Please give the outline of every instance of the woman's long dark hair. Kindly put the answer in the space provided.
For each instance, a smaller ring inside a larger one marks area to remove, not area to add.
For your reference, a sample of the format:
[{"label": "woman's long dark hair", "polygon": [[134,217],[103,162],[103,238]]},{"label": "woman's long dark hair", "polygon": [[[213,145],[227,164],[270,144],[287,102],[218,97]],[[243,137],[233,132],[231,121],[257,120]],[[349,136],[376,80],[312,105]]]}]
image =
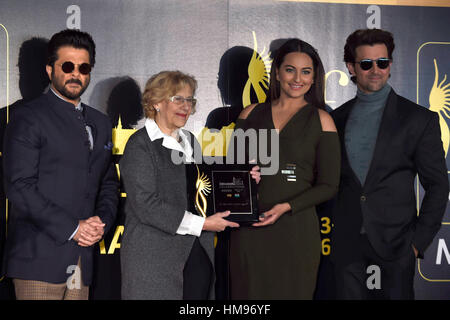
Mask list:
[{"label": "woman's long dark hair", "polygon": [[305,95],[305,100],[316,107],[321,109],[325,109],[324,87],[325,75],[323,64],[315,48],[306,42],[296,38],[292,38],[285,42],[278,50],[272,64],[270,82],[270,98],[272,102],[280,97],[280,83],[276,78],[276,74],[284,60],[286,55],[292,52],[299,52],[307,54],[313,60],[314,82],[309,90]]}]

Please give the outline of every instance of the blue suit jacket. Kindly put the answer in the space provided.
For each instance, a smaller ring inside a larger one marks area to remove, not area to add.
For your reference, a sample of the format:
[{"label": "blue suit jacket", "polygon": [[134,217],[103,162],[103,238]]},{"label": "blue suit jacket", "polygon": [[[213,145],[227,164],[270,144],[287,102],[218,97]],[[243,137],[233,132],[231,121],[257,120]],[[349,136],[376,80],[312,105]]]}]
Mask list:
[{"label": "blue suit jacket", "polygon": [[[84,116],[74,109],[74,105],[64,101],[50,91],[36,99],[16,108],[7,127],[4,142],[3,164],[6,195],[12,204],[9,217],[4,266],[7,276],[14,278],[44,281],[54,283],[65,283],[72,271],[68,267],[76,264],[81,255],[83,283],[87,285],[91,284],[93,268],[93,247],[83,248],[69,238],[77,228],[79,220],[98,215],[106,225],[105,234],[114,223],[118,202],[118,178],[112,162],[111,124],[107,116],[84,104]],[[93,150],[90,150],[85,124],[91,126],[94,143]]]}]

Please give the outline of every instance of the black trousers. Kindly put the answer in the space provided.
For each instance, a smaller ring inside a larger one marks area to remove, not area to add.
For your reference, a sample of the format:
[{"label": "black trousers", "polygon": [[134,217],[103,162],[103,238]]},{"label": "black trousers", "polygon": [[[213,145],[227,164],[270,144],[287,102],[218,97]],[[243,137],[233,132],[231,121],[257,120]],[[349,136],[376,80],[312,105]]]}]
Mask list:
[{"label": "black trousers", "polygon": [[209,297],[211,285],[213,278],[213,268],[210,260],[206,252],[200,243],[199,239],[196,237],[189,256],[183,271],[183,300],[207,300]]},{"label": "black trousers", "polygon": [[410,300],[414,299],[414,290],[413,286],[414,282],[415,266],[416,259],[412,248],[404,256],[392,261],[387,261],[380,258],[376,253],[368,240],[367,235],[361,234],[359,243],[354,246],[355,254],[354,258],[351,262],[344,264],[335,264],[336,291],[337,299],[348,300]]}]

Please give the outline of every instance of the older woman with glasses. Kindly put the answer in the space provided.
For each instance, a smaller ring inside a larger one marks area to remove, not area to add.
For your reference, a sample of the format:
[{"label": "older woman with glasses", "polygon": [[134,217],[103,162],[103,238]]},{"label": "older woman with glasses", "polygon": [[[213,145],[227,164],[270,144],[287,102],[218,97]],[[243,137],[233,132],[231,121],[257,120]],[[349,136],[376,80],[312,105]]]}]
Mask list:
[{"label": "older woman with glasses", "polygon": [[186,211],[187,203],[185,165],[172,160],[182,155],[183,162],[194,162],[194,150],[201,150],[194,136],[182,128],[195,109],[196,99],[193,97],[198,84],[194,78],[178,71],[163,71],[151,77],[147,82],[143,96],[143,106],[146,117],[145,127],[139,130],[129,139],[120,163],[121,176],[127,196],[125,208],[126,218],[121,250],[122,299],[208,299],[213,297],[214,291],[213,251],[214,233],[222,231],[227,227],[238,227],[238,224],[224,219],[230,212],[220,212],[205,218]]}]

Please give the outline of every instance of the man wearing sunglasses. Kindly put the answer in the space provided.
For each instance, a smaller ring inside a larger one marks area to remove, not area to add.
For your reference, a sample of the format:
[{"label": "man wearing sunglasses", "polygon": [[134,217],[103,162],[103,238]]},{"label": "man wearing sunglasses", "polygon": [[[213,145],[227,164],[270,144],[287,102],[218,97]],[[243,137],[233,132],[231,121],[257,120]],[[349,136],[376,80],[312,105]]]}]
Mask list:
[{"label": "man wearing sunglasses", "polygon": [[[344,60],[357,88],[356,97],[332,112],[340,137],[342,154],[341,182],[333,213],[332,258],[335,268],[337,299],[414,299],[413,288],[416,258],[421,258],[439,229],[446,209],[449,189],[447,171],[440,130],[438,115],[396,94],[387,82],[389,78],[393,59],[394,41],[391,33],[378,29],[355,30],[347,39],[344,50]],[[417,175],[425,192],[418,216],[416,206],[415,179]]]},{"label": "man wearing sunglasses", "polygon": [[46,68],[51,83],[48,92],[35,99],[16,108],[7,127],[4,142],[4,166],[6,194],[12,205],[8,222],[8,232],[6,244],[5,274],[13,280],[17,299],[87,299],[93,271],[93,245],[98,242],[114,223],[118,202],[118,179],[111,160],[111,125],[107,116],[81,102],[81,96],[89,84],[91,70],[95,63],[95,44],[89,34],[76,30],[63,30],[52,37],[48,44],[48,60]]}]

